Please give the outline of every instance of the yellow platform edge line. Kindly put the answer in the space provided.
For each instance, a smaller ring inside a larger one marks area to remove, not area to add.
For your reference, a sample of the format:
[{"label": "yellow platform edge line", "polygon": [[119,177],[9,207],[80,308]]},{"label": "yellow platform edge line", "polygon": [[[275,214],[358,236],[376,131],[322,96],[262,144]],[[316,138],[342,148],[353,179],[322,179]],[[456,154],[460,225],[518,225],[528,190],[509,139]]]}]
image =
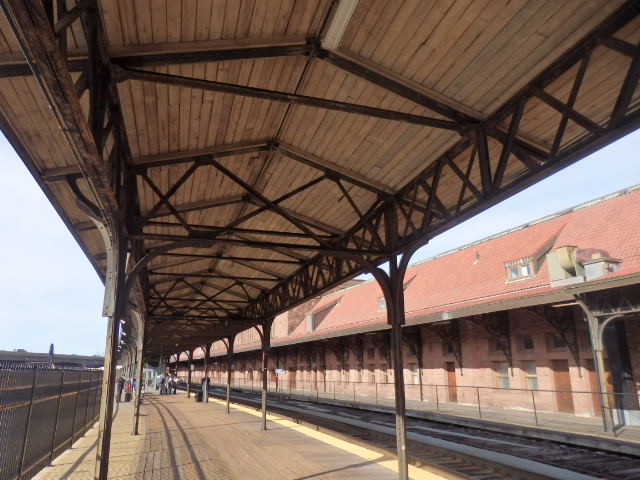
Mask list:
[{"label": "yellow platform edge line", "polygon": [[[385,459],[383,455],[370,449],[332,436],[326,433],[320,432],[274,415],[268,413],[266,419],[283,427],[294,429],[304,435],[355,455],[366,460],[397,473],[398,469],[397,461]],[[409,475],[412,480],[444,480],[447,478],[421,469],[410,465],[409,468]],[[234,409],[257,417],[261,417],[261,412],[246,406],[231,403],[230,407]],[[226,407],[226,401],[210,398],[209,402]]]}]

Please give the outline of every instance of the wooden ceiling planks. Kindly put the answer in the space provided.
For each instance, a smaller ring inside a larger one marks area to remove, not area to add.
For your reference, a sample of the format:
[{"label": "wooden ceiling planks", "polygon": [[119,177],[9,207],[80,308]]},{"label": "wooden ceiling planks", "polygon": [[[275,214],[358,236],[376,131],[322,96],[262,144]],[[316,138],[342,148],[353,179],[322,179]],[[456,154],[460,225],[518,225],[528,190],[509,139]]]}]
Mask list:
[{"label": "wooden ceiling planks", "polygon": [[[134,138],[139,138],[139,144],[132,145],[132,154],[137,157],[175,150],[193,150],[211,145],[236,143],[257,138],[271,138],[275,135],[286,106],[282,103],[216,92],[132,80],[119,83],[128,134]],[[255,87],[291,91],[302,67],[302,59],[292,57],[279,59],[262,59],[164,67],[155,67],[152,71]]]},{"label": "wooden ceiling planks", "polygon": [[[360,3],[340,47],[395,71],[406,77],[479,111],[490,113],[525,84],[531,76],[542,70],[545,60],[556,59],[588,31],[597,25],[619,6],[621,2],[609,2],[605,5],[595,2],[586,2],[578,9],[571,8],[571,2],[482,1],[434,2],[429,7],[419,5],[422,15],[428,10],[425,21],[419,24],[413,23],[399,34],[394,19],[400,7],[397,2],[390,3],[379,0],[372,7],[369,1]],[[410,7],[397,16],[403,18]],[[492,96],[490,90],[501,93]]]},{"label": "wooden ceiling planks", "polygon": [[[145,279],[154,287],[148,291],[150,314],[180,314],[204,318],[224,313],[250,315],[281,304],[274,287],[279,284],[295,305],[304,289],[298,281],[308,272],[318,292],[333,285],[321,277],[344,279],[358,269],[348,262],[328,264],[331,249],[359,250],[376,262],[388,254],[384,239],[384,205],[395,204],[399,235],[407,241],[433,234],[538,177],[557,160],[572,161],[597,143],[608,141],[634,125],[640,89],[629,85],[640,36],[640,21],[630,1],[625,6],[629,19],[607,18],[623,1],[584,1],[578,9],[573,1],[475,0],[401,1],[361,0],[356,7],[336,45],[326,48],[324,35],[333,25],[330,0],[305,1],[143,0],[99,0],[99,13],[114,66],[111,71],[132,159],[139,213],[132,236],[145,253],[181,237],[193,242],[151,260]],[[96,230],[91,228],[64,176],[79,174],[74,155],[35,79],[26,75],[18,45],[4,16],[0,21],[0,111],[17,132],[14,139],[27,153],[25,160],[50,185],[44,189],[74,227],[78,237],[99,271],[105,271],[104,247]],[[455,122],[455,129],[409,122],[407,117],[381,118],[329,104],[296,103],[295,98],[224,92],[194,82],[166,84],[151,76],[127,78],[127,69],[244,86]],[[72,81],[80,80],[87,56],[83,24],[74,21],[66,35]],[[576,58],[582,61],[535,79],[603,22],[618,25],[595,44],[586,39]],[[108,131],[103,159],[122,156],[122,146]],[[85,116],[90,114],[91,89],[86,89],[79,100]],[[77,187],[90,199],[90,183],[80,180]],[[623,101],[625,112],[615,112]]]},{"label": "wooden ceiling planks", "polygon": [[222,0],[175,1],[171,0],[111,0],[99,2],[109,44],[113,46],[140,45],[168,42],[180,42],[284,36],[291,34],[317,35],[322,19],[326,14],[330,1],[322,1],[296,2],[292,0],[237,1],[229,2]]}]

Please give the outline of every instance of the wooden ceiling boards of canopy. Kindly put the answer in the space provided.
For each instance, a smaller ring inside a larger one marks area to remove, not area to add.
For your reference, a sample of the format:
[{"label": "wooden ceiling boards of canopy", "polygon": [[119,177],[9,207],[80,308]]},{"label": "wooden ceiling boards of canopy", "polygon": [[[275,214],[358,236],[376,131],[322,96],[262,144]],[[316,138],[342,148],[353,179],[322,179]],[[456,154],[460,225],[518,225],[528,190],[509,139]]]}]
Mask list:
[{"label": "wooden ceiling boards of canopy", "polygon": [[151,251],[157,254],[142,270],[139,286],[151,354],[178,342],[178,349],[207,343],[256,324],[363,271],[359,258],[374,264],[430,238],[638,127],[640,59],[639,1],[524,1],[472,0],[404,1],[363,0],[331,1],[117,0],[44,2],[3,0],[0,22],[0,126],[100,274],[105,276],[107,257],[103,240],[86,210],[124,214],[132,264]]}]

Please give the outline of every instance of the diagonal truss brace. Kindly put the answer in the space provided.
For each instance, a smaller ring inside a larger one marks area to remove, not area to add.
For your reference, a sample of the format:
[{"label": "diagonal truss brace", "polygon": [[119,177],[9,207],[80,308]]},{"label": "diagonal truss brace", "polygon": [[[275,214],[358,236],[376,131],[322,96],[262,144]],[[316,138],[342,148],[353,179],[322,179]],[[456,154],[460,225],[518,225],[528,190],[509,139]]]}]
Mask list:
[{"label": "diagonal truss brace", "polygon": [[[640,127],[640,111],[632,93],[638,90],[640,48],[618,39],[616,33],[640,14],[640,3],[628,2],[575,47],[546,69],[501,108],[484,120],[475,131],[464,134],[462,139],[441,156],[423,161],[428,166],[401,190],[373,206],[353,228],[333,244],[358,250],[358,239],[368,235],[369,225],[380,225],[388,204],[395,209],[400,220],[397,250],[363,253],[371,262],[378,263],[416,243],[424,244],[431,238],[624,135]],[[573,103],[576,93],[563,100],[552,96],[550,87],[566,78],[567,72],[573,71],[572,91],[579,94],[583,81],[597,65],[592,61],[592,52],[597,48],[611,49],[629,58],[627,70],[618,87],[616,104],[611,113],[599,112],[600,118],[587,118],[576,114]],[[307,296],[316,295],[331,288],[334,284],[314,280],[316,271],[336,268],[325,278],[344,279],[362,272],[360,268],[346,261],[328,262],[327,256],[336,253],[324,252],[268,294],[264,294],[243,313],[248,317],[276,314],[301,302]],[[542,102],[558,111],[562,117],[582,127],[581,135],[569,134],[569,121],[561,121],[553,134],[554,142],[548,146],[532,145],[522,128],[527,119],[528,109],[535,102]],[[452,176],[459,181],[458,195],[451,195]],[[440,181],[446,174],[449,181],[447,187]],[[444,189],[449,189],[445,200]]]}]

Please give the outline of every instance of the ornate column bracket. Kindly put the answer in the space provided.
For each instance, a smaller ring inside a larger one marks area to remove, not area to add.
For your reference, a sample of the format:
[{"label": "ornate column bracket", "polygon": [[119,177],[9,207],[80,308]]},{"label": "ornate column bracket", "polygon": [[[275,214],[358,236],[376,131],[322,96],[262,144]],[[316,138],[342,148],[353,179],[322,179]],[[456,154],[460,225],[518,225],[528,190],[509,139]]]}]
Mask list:
[{"label": "ornate column bracket", "polygon": [[265,318],[262,324],[262,329],[254,327],[258,333],[261,339],[262,351],[262,388],[261,409],[262,417],[261,430],[267,430],[267,406],[268,384],[268,356],[271,345],[271,328],[275,317],[268,317],[270,318]]},{"label": "ornate column bracket", "polygon": [[338,337],[330,339],[327,343],[327,347],[334,355],[340,366],[344,366],[348,362],[349,349],[348,340],[344,337]]},{"label": "ornate column bracket", "polygon": [[422,351],[421,332],[420,327],[417,326],[413,327],[407,327],[402,330],[402,338],[403,342],[407,345],[411,353],[415,356],[417,360],[421,359],[422,355]]},{"label": "ornate column bracket", "polygon": [[392,363],[391,351],[390,346],[390,335],[388,331],[385,331],[376,333],[373,337],[373,341],[374,345],[377,349],[381,357],[385,359],[389,368],[391,367]]},{"label": "ornate column bracket", "polygon": [[512,352],[509,326],[508,311],[500,311],[486,314],[476,315],[469,317],[469,320],[483,328],[489,335],[492,340],[496,341],[496,346],[504,355],[511,370],[512,377],[514,376]]},{"label": "ornate column bracket", "polygon": [[420,399],[422,402],[423,398],[422,371],[424,367],[423,356],[423,346],[422,331],[420,326],[415,326],[402,329],[402,339],[416,359],[418,367],[419,382],[420,390]]},{"label": "ornate column bracket", "polygon": [[304,363],[311,369],[313,368],[314,360],[314,351],[312,342],[307,342],[300,345],[302,358]]},{"label": "ornate column bracket", "polygon": [[136,360],[137,364],[136,371],[137,369],[137,379],[135,391],[134,419],[132,435],[138,435],[140,411],[140,406],[142,402],[142,388],[144,380],[143,375],[145,348],[145,335],[144,320],[142,316],[136,313],[139,318],[139,322],[141,327],[139,331],[138,346],[137,356]]},{"label": "ornate column bracket", "polygon": [[579,342],[576,325],[575,317],[573,309],[569,307],[563,308],[555,308],[548,305],[540,306],[528,307],[528,311],[533,313],[540,318],[548,322],[561,337],[563,341],[567,346],[578,367],[579,376],[582,377],[582,367]]},{"label": "ornate column bracket", "polygon": [[350,350],[354,355],[357,361],[357,366],[360,370],[360,375],[364,369],[364,336],[360,334],[361,335],[356,335],[349,338],[348,346]]},{"label": "ornate column bracket", "polygon": [[458,320],[453,320],[447,323],[441,323],[427,324],[423,325],[429,330],[437,334],[438,336],[451,351],[460,369],[461,377],[463,374],[463,360],[461,344],[461,338]]}]

